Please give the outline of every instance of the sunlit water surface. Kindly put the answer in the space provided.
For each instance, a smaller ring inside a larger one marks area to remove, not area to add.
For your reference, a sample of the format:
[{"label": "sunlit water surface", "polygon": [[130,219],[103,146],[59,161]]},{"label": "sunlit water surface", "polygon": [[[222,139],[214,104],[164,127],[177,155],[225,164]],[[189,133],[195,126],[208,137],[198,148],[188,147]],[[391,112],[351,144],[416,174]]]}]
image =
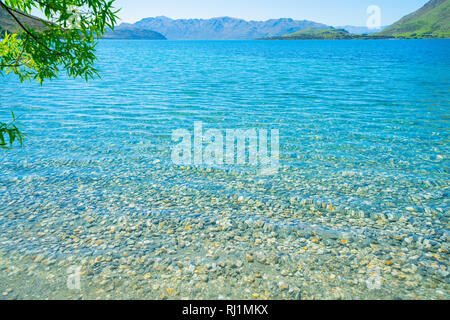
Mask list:
[{"label": "sunlit water surface", "polygon": [[[450,299],[448,261],[449,239],[449,136],[450,40],[413,40],[409,41],[228,41],[219,42],[105,41],[99,45],[97,65],[103,79],[87,82],[63,78],[43,84],[23,83],[10,76],[0,78],[0,118],[7,122],[10,109],[19,117],[27,136],[24,147],[0,152],[0,294],[0,298],[130,298],[136,299],[227,298],[336,299],[341,298]],[[195,121],[201,121],[205,129],[278,129],[280,133],[280,170],[267,177],[252,166],[178,166],[171,161],[172,131],[178,129],[193,131]],[[70,275],[80,266],[81,290],[74,290]]]}]

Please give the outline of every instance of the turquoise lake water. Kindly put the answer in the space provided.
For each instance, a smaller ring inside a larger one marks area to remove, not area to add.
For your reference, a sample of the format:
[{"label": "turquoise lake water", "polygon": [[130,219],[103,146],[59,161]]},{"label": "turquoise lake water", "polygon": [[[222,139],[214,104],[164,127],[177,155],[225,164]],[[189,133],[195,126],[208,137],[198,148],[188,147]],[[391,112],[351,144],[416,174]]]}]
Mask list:
[{"label": "turquoise lake water", "polygon": [[[449,240],[449,195],[450,40],[354,41],[143,41],[110,40],[99,43],[97,64],[103,79],[87,82],[63,78],[39,85],[32,83],[21,84],[13,77],[0,78],[0,120],[7,122],[13,109],[27,135],[24,147],[0,152],[0,290],[5,298],[223,298],[279,298],[283,299],[364,298],[450,299],[448,262]],[[276,174],[262,177],[253,166],[178,166],[171,161],[172,132],[177,129],[193,130],[195,121],[201,121],[206,129],[279,129],[280,169]],[[67,267],[81,266],[81,291],[66,287]],[[371,287],[366,280],[372,277],[379,286]]]}]

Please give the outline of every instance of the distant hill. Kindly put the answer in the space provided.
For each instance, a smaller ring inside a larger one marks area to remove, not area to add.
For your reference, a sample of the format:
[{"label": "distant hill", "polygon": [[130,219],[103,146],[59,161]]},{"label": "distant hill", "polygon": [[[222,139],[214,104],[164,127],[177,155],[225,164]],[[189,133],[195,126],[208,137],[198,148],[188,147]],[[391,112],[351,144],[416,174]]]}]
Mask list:
[{"label": "distant hill", "polygon": [[325,28],[320,29],[314,28],[307,28],[296,32],[279,37],[271,37],[267,39],[274,40],[322,40],[353,39],[353,35],[347,31],[343,29]]},{"label": "distant hill", "polygon": [[264,38],[261,40],[352,40],[383,39],[388,39],[393,37],[387,36],[381,36],[366,34],[353,34],[343,29],[339,29],[331,27],[326,28],[308,28],[289,34],[283,36],[275,37]]},{"label": "distant hill", "polygon": [[365,26],[353,26],[348,25],[344,26],[340,26],[335,28],[338,29],[343,29],[353,34],[372,34],[377,33],[383,31],[386,27],[387,26],[383,26],[378,29],[371,29]]},{"label": "distant hill", "polygon": [[420,9],[404,17],[378,34],[382,36],[392,36],[398,38],[450,38],[450,0],[431,0]]},{"label": "distant hill", "polygon": [[327,27],[326,25],[305,20],[300,21],[286,18],[263,21],[249,21],[228,17],[224,17],[208,19],[180,19],[176,20],[165,17],[156,17],[154,18],[146,18],[134,24],[122,24],[115,29],[118,30],[127,29],[129,30],[135,28],[155,31],[162,34],[170,40],[249,40],[275,36],[279,36],[297,31],[306,28],[322,28]]},{"label": "distant hill", "polygon": [[157,32],[150,30],[134,28],[129,29],[124,28],[120,29],[117,29],[113,31],[107,31],[104,35],[103,39],[131,39],[152,40],[167,40],[165,36]]},{"label": "distant hill", "polygon": [[[10,33],[17,33],[23,32],[19,25],[7,11],[0,7],[0,30],[2,34],[5,31],[7,31]],[[33,16],[21,13],[13,10],[16,17],[25,25],[31,28],[36,30],[40,30],[44,28],[44,24],[42,20]]]},{"label": "distant hill", "polygon": [[[164,36],[159,33],[149,30],[134,28],[132,30],[124,28],[120,30],[110,31],[106,32],[104,36],[105,39],[140,39],[163,40],[167,40]],[[19,25],[14,19],[7,11],[0,7],[0,32],[2,35],[4,31],[8,31],[10,33],[21,33],[22,31]],[[33,16],[21,13],[22,12],[13,11],[16,17],[25,25],[30,28],[37,30],[42,30],[45,28],[43,20]]]},{"label": "distant hill", "polygon": [[349,33],[347,30],[342,29],[338,29],[331,27],[326,28],[309,28],[298,31],[297,32],[278,37],[272,37],[262,39],[264,40],[355,40],[359,39],[363,40],[370,39],[386,39],[392,37],[386,36],[382,36],[363,34],[362,35]]}]

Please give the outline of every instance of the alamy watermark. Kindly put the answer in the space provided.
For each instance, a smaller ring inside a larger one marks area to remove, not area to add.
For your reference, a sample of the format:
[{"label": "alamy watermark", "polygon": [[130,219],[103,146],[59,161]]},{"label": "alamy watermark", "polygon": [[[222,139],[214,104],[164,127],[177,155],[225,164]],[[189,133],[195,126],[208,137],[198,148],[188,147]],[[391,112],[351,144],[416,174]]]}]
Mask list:
[{"label": "alamy watermark", "polygon": [[[68,5],[64,13],[65,17],[66,15],[68,17],[64,19],[64,27],[70,29],[80,29],[81,27],[81,21],[82,7],[77,6],[73,5]],[[53,23],[58,23],[61,18],[62,13],[60,13],[50,19]]]},{"label": "alamy watermark", "polygon": [[68,275],[66,285],[67,283],[67,288],[70,290],[81,290],[81,267],[79,266],[69,266],[71,267],[67,268],[67,273]]},{"label": "alamy watermark", "polygon": [[271,130],[251,128],[249,129],[228,129],[224,130],[214,129],[208,129],[204,131],[202,122],[195,122],[194,127],[193,134],[188,129],[178,129],[172,132],[172,140],[175,144],[172,149],[172,153],[171,158],[173,163],[179,165],[205,165],[209,166],[218,165],[243,165],[258,166],[260,174],[268,175],[277,173],[279,168],[279,130],[275,129]]},{"label": "alamy watermark", "polygon": [[367,28],[368,28],[372,30],[376,29],[380,29],[382,25],[381,18],[381,8],[376,5],[372,5],[367,8],[367,14],[370,15],[366,23]]},{"label": "alamy watermark", "polygon": [[369,277],[366,281],[367,288],[370,290],[377,290],[381,289],[382,283],[381,273],[379,268],[376,267],[374,270],[369,273]]}]

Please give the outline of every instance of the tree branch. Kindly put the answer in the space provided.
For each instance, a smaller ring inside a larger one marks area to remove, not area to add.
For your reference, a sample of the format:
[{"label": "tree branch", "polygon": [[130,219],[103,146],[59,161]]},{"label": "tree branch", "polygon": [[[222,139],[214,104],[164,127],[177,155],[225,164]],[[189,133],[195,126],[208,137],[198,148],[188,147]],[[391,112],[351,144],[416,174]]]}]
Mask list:
[{"label": "tree branch", "polygon": [[13,17],[13,18],[26,33],[30,36],[37,42],[49,51],[50,53],[59,55],[59,54],[55,52],[47,46],[41,42],[40,41],[35,35],[28,30],[26,26],[24,26],[20,20],[16,17],[9,7],[5,5],[1,0],[0,2],[0,6],[4,8],[7,12],[7,13]]}]

